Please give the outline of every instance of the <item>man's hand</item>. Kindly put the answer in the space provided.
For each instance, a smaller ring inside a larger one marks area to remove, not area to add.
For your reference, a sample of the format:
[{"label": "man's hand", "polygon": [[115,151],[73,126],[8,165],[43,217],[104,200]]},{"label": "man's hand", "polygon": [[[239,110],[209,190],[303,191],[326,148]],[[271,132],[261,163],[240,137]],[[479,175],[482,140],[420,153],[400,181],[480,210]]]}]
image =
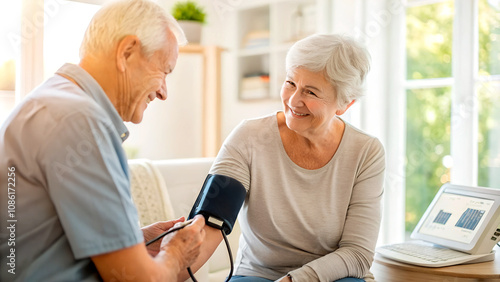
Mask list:
[{"label": "man's hand", "polygon": [[[175,220],[158,222],[152,224],[144,227],[142,229],[145,242],[147,242],[155,238],[159,235],[173,227],[176,223],[185,221],[184,217]],[[148,253],[154,257],[159,253],[161,244],[161,239],[147,246]]]},{"label": "man's hand", "polygon": [[[124,274],[132,281],[177,281],[180,271],[185,272],[185,269],[192,264],[200,252],[200,247],[205,237],[205,219],[201,216],[197,216],[193,222],[189,225],[164,237],[162,241],[158,241],[161,246],[159,252],[155,257],[151,257],[150,250],[146,251],[144,242],[125,248],[111,252],[93,256],[92,259],[98,270],[100,275],[104,281],[112,281],[123,280]],[[184,218],[172,221],[156,223],[143,228],[144,238],[149,241],[165,231],[173,227],[178,223],[183,222]],[[152,251],[156,251],[153,246]]]},{"label": "man's hand", "polygon": [[292,279],[287,275],[282,277],[279,279],[275,281],[277,282],[292,282]]},{"label": "man's hand", "polygon": [[172,233],[163,238],[160,249],[163,253],[164,250],[169,258],[173,257],[179,264],[180,269],[185,269],[191,265],[196,259],[200,253],[200,248],[206,234],[204,228],[205,224],[205,220],[203,216],[197,215],[192,223],[180,230]]}]

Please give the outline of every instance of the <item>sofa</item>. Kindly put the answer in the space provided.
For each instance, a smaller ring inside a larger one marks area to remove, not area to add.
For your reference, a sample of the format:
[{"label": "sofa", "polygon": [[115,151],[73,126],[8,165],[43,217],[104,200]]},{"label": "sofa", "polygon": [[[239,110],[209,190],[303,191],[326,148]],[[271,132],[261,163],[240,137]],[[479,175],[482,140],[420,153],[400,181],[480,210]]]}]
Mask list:
[{"label": "sofa", "polygon": [[[182,216],[187,217],[192,207],[213,162],[213,158],[189,158],[185,159],[154,160],[142,159],[135,159],[129,160],[132,198],[138,210],[141,227],[155,222],[178,218]],[[230,261],[225,243],[223,241],[213,255],[202,268],[194,274],[196,279],[201,282],[219,282],[224,281],[230,271]],[[237,252],[240,232],[237,222],[228,238],[234,259]]]}]

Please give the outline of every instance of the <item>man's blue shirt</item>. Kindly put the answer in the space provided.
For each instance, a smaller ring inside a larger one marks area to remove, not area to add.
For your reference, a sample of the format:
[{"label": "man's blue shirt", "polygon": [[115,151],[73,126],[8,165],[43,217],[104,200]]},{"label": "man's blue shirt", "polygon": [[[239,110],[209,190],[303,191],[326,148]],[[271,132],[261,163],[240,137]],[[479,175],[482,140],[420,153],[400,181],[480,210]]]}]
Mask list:
[{"label": "man's blue shirt", "polygon": [[[128,132],[121,118],[99,84],[84,70],[77,65],[66,64],[53,76],[36,89],[17,107],[0,128],[0,184],[2,188],[0,194],[1,225],[0,234],[0,260],[1,266],[0,281],[67,281],[100,280],[99,275],[90,258],[97,255],[114,251],[135,245],[143,241],[143,236],[138,223],[138,215],[131,198],[127,159],[121,144],[128,136]],[[15,167],[15,218],[7,218],[8,202],[7,181],[8,169]],[[11,252],[14,247],[15,261],[15,274],[8,272]],[[15,224],[15,239],[11,240],[12,234],[8,224]],[[77,85],[64,77],[71,77]],[[14,242],[16,246],[8,246]]]}]

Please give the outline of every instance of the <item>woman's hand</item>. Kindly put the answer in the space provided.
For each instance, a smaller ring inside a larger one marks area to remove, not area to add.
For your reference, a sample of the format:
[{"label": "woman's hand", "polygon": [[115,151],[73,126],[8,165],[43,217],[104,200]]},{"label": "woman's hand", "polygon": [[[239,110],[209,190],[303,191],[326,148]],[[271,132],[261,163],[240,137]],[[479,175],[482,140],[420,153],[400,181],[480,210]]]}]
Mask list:
[{"label": "woman's hand", "polygon": [[[158,222],[152,224],[144,227],[142,229],[145,242],[147,242],[153,239],[159,235],[173,227],[176,223],[185,221],[185,218],[183,217],[175,220]],[[155,257],[160,250],[161,240],[159,240],[147,246],[148,253],[152,256]]]},{"label": "woman's hand", "polygon": [[278,282],[292,282],[292,279],[287,275],[285,276],[284,276],[281,278],[275,281]]}]

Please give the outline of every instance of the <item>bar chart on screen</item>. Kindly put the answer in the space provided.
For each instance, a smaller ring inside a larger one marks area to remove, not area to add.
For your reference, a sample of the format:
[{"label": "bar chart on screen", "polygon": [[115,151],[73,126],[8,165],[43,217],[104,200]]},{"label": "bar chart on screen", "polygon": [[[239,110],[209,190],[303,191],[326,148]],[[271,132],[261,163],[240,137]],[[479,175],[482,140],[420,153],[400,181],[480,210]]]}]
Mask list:
[{"label": "bar chart on screen", "polygon": [[476,228],[481,219],[485,213],[485,211],[484,210],[480,210],[468,208],[467,209],[462,215],[458,221],[455,225],[457,227],[473,230]]}]

